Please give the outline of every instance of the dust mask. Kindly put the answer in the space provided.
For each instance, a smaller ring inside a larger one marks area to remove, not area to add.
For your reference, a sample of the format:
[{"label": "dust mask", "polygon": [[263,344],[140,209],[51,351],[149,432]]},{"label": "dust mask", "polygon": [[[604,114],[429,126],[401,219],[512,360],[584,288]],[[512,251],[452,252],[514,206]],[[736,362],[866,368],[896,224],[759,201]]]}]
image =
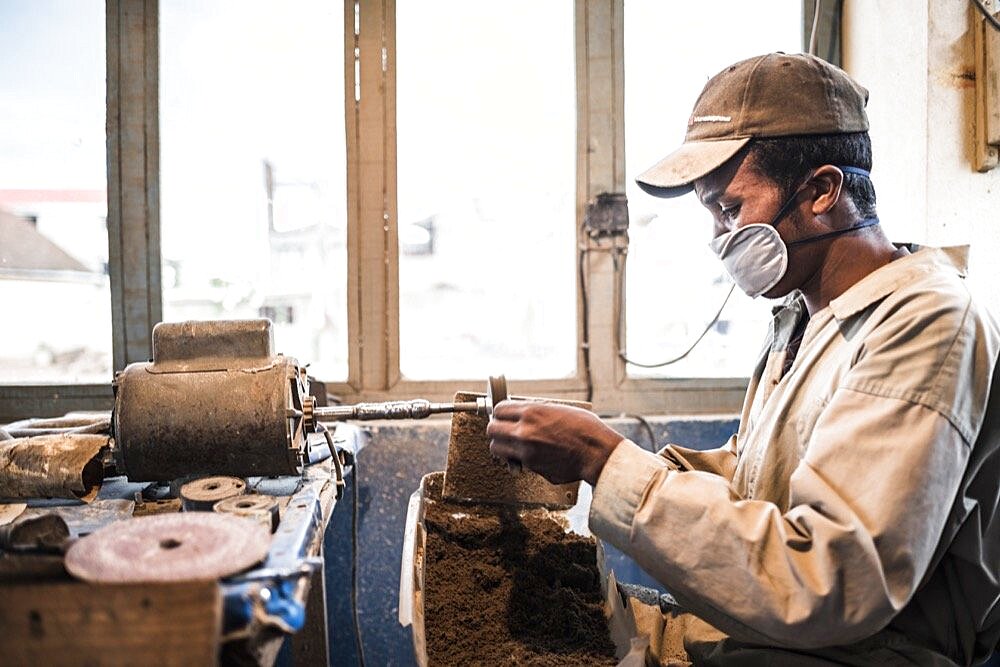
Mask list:
[{"label": "dust mask", "polygon": [[[737,286],[752,298],[756,298],[774,287],[786,273],[788,262],[788,248],[804,244],[816,242],[878,224],[878,218],[868,218],[850,227],[796,241],[786,245],[776,228],[789,211],[801,191],[801,186],[781,207],[770,223],[753,223],[722,234],[711,241],[710,247],[721,261]],[[869,177],[869,171],[853,167],[839,167],[844,172]]]}]

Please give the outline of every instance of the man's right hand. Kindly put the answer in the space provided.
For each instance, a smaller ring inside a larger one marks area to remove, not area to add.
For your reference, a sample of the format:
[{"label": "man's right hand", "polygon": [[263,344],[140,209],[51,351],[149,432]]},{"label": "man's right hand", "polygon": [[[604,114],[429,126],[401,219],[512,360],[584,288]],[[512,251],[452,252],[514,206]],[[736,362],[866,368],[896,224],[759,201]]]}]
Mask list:
[{"label": "man's right hand", "polygon": [[582,480],[594,485],[611,453],[624,438],[605,424],[593,412],[572,406],[540,402],[507,400],[496,405],[487,432],[491,439],[491,453],[496,456],[521,462],[527,468],[540,474],[552,483],[564,483]]}]

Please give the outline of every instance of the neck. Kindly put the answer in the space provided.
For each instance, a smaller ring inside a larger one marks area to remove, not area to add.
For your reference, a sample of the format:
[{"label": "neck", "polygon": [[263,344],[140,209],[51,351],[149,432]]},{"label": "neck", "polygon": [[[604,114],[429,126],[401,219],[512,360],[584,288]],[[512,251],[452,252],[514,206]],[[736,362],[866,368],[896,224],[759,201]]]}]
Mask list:
[{"label": "neck", "polygon": [[823,260],[811,278],[800,288],[810,315],[824,308],[832,301],[868,275],[907,252],[897,248],[879,231],[864,230],[854,234],[850,234],[833,239],[824,254]]}]

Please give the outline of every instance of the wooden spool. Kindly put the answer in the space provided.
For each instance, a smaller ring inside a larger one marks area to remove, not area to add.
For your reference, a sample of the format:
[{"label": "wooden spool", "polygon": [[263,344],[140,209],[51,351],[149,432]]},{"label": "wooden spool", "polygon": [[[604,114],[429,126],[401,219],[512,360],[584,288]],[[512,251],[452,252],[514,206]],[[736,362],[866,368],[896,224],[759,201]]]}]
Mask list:
[{"label": "wooden spool", "polygon": [[246,482],[240,478],[224,476],[213,476],[196,479],[183,484],[180,490],[180,497],[184,511],[211,511],[216,502],[230,497],[243,495],[246,490]]},{"label": "wooden spool", "polygon": [[277,500],[272,496],[261,494],[252,494],[232,497],[216,502],[213,507],[214,512],[252,518],[265,525],[272,534],[277,528],[279,521],[279,506]]}]

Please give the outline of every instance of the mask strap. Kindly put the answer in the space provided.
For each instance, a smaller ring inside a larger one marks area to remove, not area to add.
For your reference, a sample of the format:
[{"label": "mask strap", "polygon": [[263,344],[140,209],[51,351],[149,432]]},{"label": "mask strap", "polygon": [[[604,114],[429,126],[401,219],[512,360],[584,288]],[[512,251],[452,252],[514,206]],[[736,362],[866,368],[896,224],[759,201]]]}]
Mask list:
[{"label": "mask strap", "polygon": [[[769,224],[776,229],[780,223],[788,213],[791,208],[797,201],[799,195],[816,171],[812,170],[809,174],[800,184],[793,193],[784,203],[772,219]],[[870,172],[860,167],[838,165],[839,169],[846,174],[852,174],[864,177],[870,179]],[[862,228],[861,226],[846,230],[841,230],[835,233],[844,233]],[[878,220],[874,218],[875,222],[870,224],[877,224]],[[869,223],[862,226],[871,226]],[[789,244],[789,246],[796,245],[793,243]],[[825,238],[825,236],[816,239]]]},{"label": "mask strap", "polygon": [[799,245],[803,245],[824,240],[861,229],[877,225],[881,221],[876,217],[865,219],[853,226],[841,230],[837,230],[785,244],[789,248],[794,247]]},{"label": "mask strap", "polygon": [[783,220],[797,201],[805,186],[814,173],[812,170],[807,177],[801,182],[789,198],[784,202],[770,222],[769,226],[776,228]]},{"label": "mask strap", "polygon": [[870,171],[858,167],[848,166],[838,166],[839,169],[846,174],[852,174],[856,175],[861,176],[870,180]]}]

